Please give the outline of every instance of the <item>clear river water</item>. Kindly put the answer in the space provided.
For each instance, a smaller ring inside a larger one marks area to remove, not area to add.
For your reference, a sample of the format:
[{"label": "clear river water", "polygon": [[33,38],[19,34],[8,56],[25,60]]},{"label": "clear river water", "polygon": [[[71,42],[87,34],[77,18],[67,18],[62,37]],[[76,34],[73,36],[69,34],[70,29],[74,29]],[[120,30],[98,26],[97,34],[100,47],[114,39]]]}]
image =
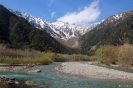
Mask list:
[{"label": "clear river water", "polygon": [[[63,73],[56,70],[55,71],[55,67],[59,66],[61,64],[59,62],[55,63],[54,63],[50,65],[36,66],[31,69],[38,69],[38,68],[42,70],[42,72],[40,73],[34,74],[26,73],[27,70],[25,70],[21,72],[0,72],[0,76],[11,77],[15,77],[17,79],[22,79],[32,81],[36,83],[39,87],[44,88],[133,88],[133,81],[129,80],[119,80],[121,79],[113,80],[101,79],[85,78],[79,76]],[[118,67],[108,67],[106,68],[111,68],[115,69],[129,72],[133,73],[133,70],[120,68]]]}]

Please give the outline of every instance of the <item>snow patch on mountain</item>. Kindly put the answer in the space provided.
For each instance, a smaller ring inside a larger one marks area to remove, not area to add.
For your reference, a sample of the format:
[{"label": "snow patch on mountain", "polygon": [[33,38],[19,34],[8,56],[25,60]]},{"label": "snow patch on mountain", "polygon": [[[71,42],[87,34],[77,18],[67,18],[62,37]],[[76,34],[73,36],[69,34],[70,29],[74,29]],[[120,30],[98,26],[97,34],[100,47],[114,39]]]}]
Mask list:
[{"label": "snow patch on mountain", "polygon": [[81,36],[95,27],[97,25],[101,23],[89,24],[81,23],[77,23],[69,24],[69,23],[57,20],[53,22],[49,22],[49,21],[45,19],[45,20],[40,19],[42,18],[32,16],[24,12],[14,11],[13,12],[10,8],[10,11],[20,17],[22,17],[26,19],[30,24],[35,26],[37,28],[41,30],[44,30],[48,32],[52,37],[59,38],[65,40],[67,40],[71,38],[72,37],[79,37]]},{"label": "snow patch on mountain", "polygon": [[122,18],[122,13],[118,13],[120,14],[116,14],[113,16],[116,20]]}]

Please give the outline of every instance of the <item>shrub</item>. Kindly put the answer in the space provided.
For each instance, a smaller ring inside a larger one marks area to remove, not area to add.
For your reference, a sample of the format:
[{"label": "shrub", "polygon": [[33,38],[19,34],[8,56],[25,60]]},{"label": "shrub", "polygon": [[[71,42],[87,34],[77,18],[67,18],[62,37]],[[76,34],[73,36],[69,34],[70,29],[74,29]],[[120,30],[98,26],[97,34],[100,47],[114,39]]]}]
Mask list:
[{"label": "shrub", "polygon": [[56,54],[55,52],[52,56],[52,60],[55,62],[65,62],[67,60],[60,54]]},{"label": "shrub", "polygon": [[114,64],[118,64],[120,66],[125,67],[129,67],[133,66],[133,45],[127,44],[125,44],[121,46],[112,46],[108,45],[106,46],[102,46],[96,50],[95,55],[94,57],[93,55],[93,59],[96,58],[94,59],[101,63],[108,64],[106,65]]},{"label": "shrub", "polygon": [[109,46],[101,46],[101,47],[97,49],[96,53],[96,57],[97,57],[99,62],[102,63],[106,63],[104,64],[110,65],[110,63],[115,64],[116,64],[118,60],[117,59],[118,51],[118,47],[116,46],[111,46],[107,45]]},{"label": "shrub", "polygon": [[124,67],[131,67],[133,64],[133,45],[125,44],[123,46],[119,47],[118,60],[120,65]]}]

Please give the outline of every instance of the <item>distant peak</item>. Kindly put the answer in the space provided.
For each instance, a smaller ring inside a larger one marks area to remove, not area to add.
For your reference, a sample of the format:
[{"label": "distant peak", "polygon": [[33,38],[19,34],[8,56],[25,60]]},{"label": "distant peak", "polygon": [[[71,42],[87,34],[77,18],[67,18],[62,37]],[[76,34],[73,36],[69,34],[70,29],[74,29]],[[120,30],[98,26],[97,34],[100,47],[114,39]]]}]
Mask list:
[{"label": "distant peak", "polygon": [[23,12],[15,11],[10,11],[12,12],[18,16],[25,18],[27,21],[28,19],[29,24],[30,22],[32,26],[33,25],[37,28],[42,29],[40,30],[45,30],[46,27],[48,30],[46,30],[51,36],[62,39],[67,40],[72,37],[74,37],[72,36],[78,37],[84,34],[96,26],[98,24],[87,24],[78,22],[76,23],[70,24],[70,23],[59,20],[56,20],[52,22],[50,22],[46,19],[42,20],[41,18],[32,16],[27,13]]}]

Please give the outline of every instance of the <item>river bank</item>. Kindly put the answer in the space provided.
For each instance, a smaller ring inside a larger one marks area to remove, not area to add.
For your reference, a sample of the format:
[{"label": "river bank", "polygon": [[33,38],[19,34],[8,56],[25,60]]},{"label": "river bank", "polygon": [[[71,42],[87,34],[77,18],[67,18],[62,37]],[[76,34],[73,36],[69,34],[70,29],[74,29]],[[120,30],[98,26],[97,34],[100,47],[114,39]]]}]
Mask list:
[{"label": "river bank", "polygon": [[14,72],[18,71],[16,72],[20,71],[33,67],[35,65],[22,65],[20,64],[16,65],[2,64],[1,62],[0,67],[0,71],[3,72]]},{"label": "river bank", "polygon": [[[33,82],[28,80],[19,79],[13,78],[2,76],[0,76],[0,88],[39,88],[35,85],[37,84]],[[35,66],[33,65],[22,65],[20,64],[16,65],[2,64],[1,62],[0,67],[0,72],[16,72],[23,73],[21,72],[28,73],[38,73],[42,71],[40,69],[28,70],[31,69]]]},{"label": "river bank", "polygon": [[65,63],[61,63],[61,65],[55,68],[57,70],[62,72],[71,74],[76,75],[77,75],[90,78],[106,79],[120,79],[129,80],[133,80],[133,74],[131,73],[126,72],[122,71],[120,71],[116,70],[103,67],[97,66],[92,64],[92,62],[88,62],[84,63],[80,62],[63,62]]},{"label": "river bank", "polygon": [[[61,72],[55,69],[55,67],[60,67],[62,63],[60,62],[56,62],[49,65],[35,65],[35,66],[20,70],[19,72],[15,71],[9,72],[11,71],[5,72],[0,72],[0,76],[3,76],[7,78],[15,78],[17,82],[18,81],[20,80],[20,85],[22,85],[23,83],[33,84],[31,83],[36,84],[37,87],[32,87],[35,88],[69,88],[67,87],[72,88],[118,88],[119,86],[123,86],[127,85],[132,87],[133,85],[133,80],[123,80],[119,79],[117,80],[103,79],[99,79],[83,77],[75,75],[68,74],[63,72]],[[93,62],[78,62],[78,63],[85,64],[93,64]],[[38,73],[30,73],[33,72],[37,69],[39,69],[42,71]],[[77,62],[72,62],[76,64]],[[70,62],[66,62],[66,63],[70,63]],[[71,68],[73,68],[72,65]],[[76,69],[78,69],[77,67]],[[88,67],[87,69],[89,69]],[[22,84],[21,83],[22,80]],[[28,86],[30,86],[29,84]],[[21,88],[23,88],[22,86]]]}]

